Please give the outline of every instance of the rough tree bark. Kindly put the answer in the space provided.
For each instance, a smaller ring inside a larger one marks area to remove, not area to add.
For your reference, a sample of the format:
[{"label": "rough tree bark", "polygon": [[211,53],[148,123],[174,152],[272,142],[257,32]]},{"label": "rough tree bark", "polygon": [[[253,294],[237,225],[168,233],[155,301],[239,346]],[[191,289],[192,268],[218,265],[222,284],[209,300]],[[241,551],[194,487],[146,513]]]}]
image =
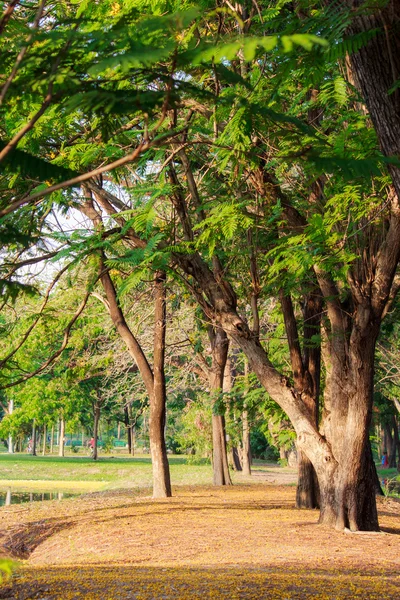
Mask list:
[{"label": "rough tree bark", "polygon": [[[374,126],[383,152],[387,156],[398,157],[400,148],[400,91],[398,87],[391,95],[389,92],[399,78],[400,74],[400,3],[396,0],[390,0],[384,5],[380,3],[368,3],[363,0],[346,0],[342,5],[350,8],[355,16],[352,20],[346,32],[350,36],[364,33],[370,31],[376,31],[376,35],[358,51],[350,55],[350,60],[357,85],[361,91]],[[393,164],[388,166],[398,198],[400,196],[400,169]]]},{"label": "rough tree bark", "polygon": [[[244,475],[251,476],[251,458],[250,435],[250,428],[249,423],[248,412],[246,402],[243,407],[242,418],[242,470]],[[244,371],[244,376],[246,382],[245,395],[248,389],[248,362],[249,361],[245,360]],[[257,313],[258,316],[258,310]]]},{"label": "rough tree bark", "polygon": [[164,366],[165,360],[166,307],[166,293],[165,288],[166,276],[164,272],[158,271],[155,275],[155,314],[154,337],[154,364],[153,368],[154,376],[153,394],[150,400],[150,421],[149,425],[150,435],[150,445],[153,473],[153,496],[158,497],[168,497],[172,495],[168,460],[165,441],[166,407],[166,392]]},{"label": "rough tree bark", "polygon": [[[294,384],[295,388],[302,398],[317,429],[318,429],[318,407],[320,380],[320,348],[311,346],[311,336],[320,333],[320,317],[322,301],[318,287],[314,291],[306,296],[304,310],[304,342],[303,355],[301,350],[295,314],[290,296],[281,292],[281,304],[290,354]],[[296,493],[296,508],[319,508],[319,490],[317,477],[312,463],[305,453],[298,449],[298,481]]]},{"label": "rough tree bark", "polygon": [[[225,332],[222,328],[208,325],[208,334],[211,345],[212,364],[209,370],[209,383],[211,392],[216,402],[223,389],[224,374],[227,361],[229,343],[228,338]],[[226,442],[225,419],[223,414],[217,414],[221,411],[214,412],[213,408],[212,423],[213,447],[213,479],[214,485],[222,486],[225,485],[231,485],[231,481],[228,464]]]},{"label": "rough tree bark", "polygon": [[[108,270],[104,263],[104,256],[100,255],[99,265],[100,278],[106,297],[103,301],[108,311],[116,329],[136,363],[146,388],[150,403],[151,420],[150,425],[150,442],[152,458],[153,478],[153,497],[171,497],[171,489],[169,466],[166,451],[164,434],[165,416],[165,402],[166,398],[165,389],[164,361],[165,345],[165,293],[162,289],[164,285],[163,277],[159,272],[155,278],[155,317],[154,340],[154,374],[141,346],[129,327],[119,303],[115,287]],[[81,208],[82,213],[90,219],[97,231],[101,231],[103,225],[101,215],[95,208],[91,192],[88,188],[84,188],[85,200]],[[104,207],[105,199],[97,194],[96,198],[100,205]],[[139,245],[145,245],[141,240],[135,238]]]}]

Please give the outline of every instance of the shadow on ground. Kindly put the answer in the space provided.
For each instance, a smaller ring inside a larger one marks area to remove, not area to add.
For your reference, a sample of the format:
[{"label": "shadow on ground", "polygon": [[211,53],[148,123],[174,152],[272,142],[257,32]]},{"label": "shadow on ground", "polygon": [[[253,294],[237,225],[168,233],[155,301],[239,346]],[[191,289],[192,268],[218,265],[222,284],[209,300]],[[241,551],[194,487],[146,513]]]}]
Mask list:
[{"label": "shadow on ground", "polygon": [[106,567],[108,566],[65,568],[25,569],[21,577],[17,575],[12,586],[8,586],[0,590],[0,599],[27,600],[40,598],[48,600],[70,600],[84,597],[88,600],[100,599],[137,600],[216,598],[234,600],[245,599],[281,599],[302,600],[306,598],[344,600],[350,598],[361,598],[371,600],[381,600],[400,597],[400,582],[397,570],[383,572],[379,570],[362,572],[351,570],[339,573],[332,571],[314,569],[310,571],[288,568],[281,571],[276,569],[210,568],[138,568],[129,566]]}]

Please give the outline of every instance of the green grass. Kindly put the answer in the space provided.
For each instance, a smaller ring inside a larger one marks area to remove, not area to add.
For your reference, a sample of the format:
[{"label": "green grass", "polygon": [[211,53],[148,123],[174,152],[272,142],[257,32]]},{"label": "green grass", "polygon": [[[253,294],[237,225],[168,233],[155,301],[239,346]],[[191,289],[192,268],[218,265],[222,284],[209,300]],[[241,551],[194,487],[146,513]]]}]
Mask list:
[{"label": "green grass", "polygon": [[[152,470],[150,457],[141,455],[134,457],[126,455],[113,456],[101,455],[97,462],[85,456],[68,455],[64,457],[52,456],[34,456],[23,454],[5,454],[0,454],[0,490],[10,487],[14,489],[30,491],[41,489],[46,491],[56,489],[60,491],[76,490],[81,492],[111,489],[152,488]],[[210,464],[192,464],[186,456],[175,455],[168,458],[170,466],[172,485],[212,485],[212,468]],[[254,470],[260,472],[281,470],[281,467],[255,461]],[[232,474],[233,481],[240,480],[241,475]],[[245,483],[251,483],[250,479]]]},{"label": "green grass", "polygon": [[[37,488],[39,482],[43,484],[59,482],[62,487],[71,487],[64,484],[73,484],[75,489],[79,488],[78,482],[86,482],[82,487],[82,491],[91,482],[100,484],[92,487],[98,489],[110,489],[138,487],[150,487],[152,483],[152,471],[150,457],[114,457],[102,456],[96,462],[88,457],[70,456],[63,457],[53,456],[33,456],[21,454],[0,454],[0,487],[11,487]],[[172,482],[176,485],[191,485],[210,484],[212,480],[211,465],[187,465],[185,456],[174,456],[169,458]]]}]

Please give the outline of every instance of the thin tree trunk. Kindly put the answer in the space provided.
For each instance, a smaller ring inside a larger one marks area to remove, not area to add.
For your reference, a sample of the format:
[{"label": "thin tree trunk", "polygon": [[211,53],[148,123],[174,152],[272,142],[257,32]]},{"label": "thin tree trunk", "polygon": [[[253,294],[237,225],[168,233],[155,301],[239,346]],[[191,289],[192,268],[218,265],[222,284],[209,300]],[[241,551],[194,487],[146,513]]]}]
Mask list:
[{"label": "thin tree trunk", "polygon": [[165,360],[166,309],[165,273],[160,271],[155,274],[155,314],[154,337],[154,391],[150,398],[150,422],[149,426],[150,436],[150,447],[152,460],[153,478],[153,498],[171,497],[171,490],[170,473],[165,441],[166,409],[166,392],[164,366]]},{"label": "thin tree trunk", "polygon": [[42,455],[44,456],[46,453],[46,440],[47,430],[46,425],[43,425],[43,440]]},{"label": "thin tree trunk", "polygon": [[391,425],[389,423],[385,423],[384,426],[384,451],[387,452],[389,459],[389,464],[390,462],[390,458],[392,454],[393,450],[393,438],[391,429]]},{"label": "thin tree trunk", "polygon": [[130,451],[131,456],[135,456],[135,438],[136,440],[135,431],[135,426],[133,423],[130,429],[131,433],[131,453]]},{"label": "thin tree trunk", "polygon": [[214,401],[212,421],[213,453],[213,479],[214,485],[220,486],[233,484],[230,477],[227,455],[225,425],[224,415],[219,413],[223,412],[223,406],[220,400],[220,396],[222,392],[225,368],[227,360],[229,342],[225,331],[220,328],[215,328],[210,324],[208,327],[209,338],[211,343],[212,363],[209,373],[209,382]]},{"label": "thin tree trunk", "polygon": [[93,460],[98,460],[98,444],[99,430],[99,426],[101,411],[101,405],[98,400],[94,403],[93,410],[93,418],[94,416],[93,425],[93,457],[92,455]]},{"label": "thin tree trunk", "polygon": [[59,451],[58,453],[60,457],[64,457],[64,448],[65,428],[65,422],[64,417],[60,417],[59,428]]},{"label": "thin tree trunk", "polygon": [[400,463],[400,446],[399,429],[396,416],[394,416],[393,419],[394,442],[394,443],[397,449],[398,462],[394,465],[396,469]]},{"label": "thin tree trunk", "polygon": [[35,456],[36,456],[36,444],[37,436],[36,419],[33,419],[32,432],[32,455]]},{"label": "thin tree trunk", "polygon": [[233,446],[230,453],[231,457],[231,462],[233,469],[237,472],[241,472],[242,470],[242,466],[237,446]]},{"label": "thin tree trunk", "polygon": [[394,415],[393,414],[391,421],[391,430],[393,430],[392,441],[391,448],[389,454],[389,468],[396,468],[397,466],[396,453],[397,455],[397,444],[398,436],[397,425],[396,420]]},{"label": "thin tree trunk", "polygon": [[248,412],[245,405],[242,415],[242,449],[243,447],[242,456],[242,470],[244,475],[251,476],[251,458],[250,435],[250,431],[248,417]]},{"label": "thin tree trunk", "polygon": [[[320,369],[320,348],[313,348],[309,346],[312,336],[319,332],[320,322],[321,300],[318,301],[314,290],[306,299],[303,311],[305,325],[304,330],[304,352],[302,356],[300,345],[296,320],[291,298],[282,292],[280,296],[291,360],[294,381],[296,390],[302,394],[303,400],[312,416],[316,428],[318,428],[318,404]],[[319,502],[318,480],[311,460],[298,447],[298,481],[296,495],[296,508],[318,508]]]},{"label": "thin tree trunk", "polygon": [[[14,447],[12,435],[10,434],[8,437],[8,453],[13,454],[14,452]],[[10,399],[8,403],[8,413],[11,415],[13,412],[14,407],[14,403],[13,399]]]},{"label": "thin tree trunk", "polygon": [[130,455],[132,451],[132,432],[130,420],[129,415],[129,409],[128,405],[124,405],[124,421],[127,434],[128,452]]},{"label": "thin tree trunk", "polygon": [[50,455],[54,454],[53,453],[54,443],[54,425],[52,425],[51,431],[50,448]]},{"label": "thin tree trunk", "polygon": [[[246,403],[244,403],[242,415],[242,470],[244,475],[249,476],[251,475],[251,459],[250,436],[250,432],[248,416],[248,412]],[[248,392],[248,379],[249,371],[248,362],[245,358],[244,368],[245,384],[245,397]]]}]

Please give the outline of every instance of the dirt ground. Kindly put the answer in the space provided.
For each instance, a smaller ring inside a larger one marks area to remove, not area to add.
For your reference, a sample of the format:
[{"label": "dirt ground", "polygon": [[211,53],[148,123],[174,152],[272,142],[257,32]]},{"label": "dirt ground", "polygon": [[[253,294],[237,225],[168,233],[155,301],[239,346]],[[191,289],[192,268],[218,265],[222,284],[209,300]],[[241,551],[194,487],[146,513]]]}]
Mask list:
[{"label": "dirt ground", "polygon": [[337,599],[358,598],[379,599],[400,598],[400,502],[388,499],[379,499],[379,508],[382,533],[372,534],[339,533],[317,525],[318,511],[299,511],[294,508],[295,487],[264,483],[219,489],[212,487],[176,488],[172,499],[154,500],[142,493],[135,496],[129,491],[95,493],[74,499],[0,508],[0,541],[4,554],[18,558],[21,566],[12,583],[0,588],[0,598],[53,600],[58,599],[157,599],[216,598]]}]

